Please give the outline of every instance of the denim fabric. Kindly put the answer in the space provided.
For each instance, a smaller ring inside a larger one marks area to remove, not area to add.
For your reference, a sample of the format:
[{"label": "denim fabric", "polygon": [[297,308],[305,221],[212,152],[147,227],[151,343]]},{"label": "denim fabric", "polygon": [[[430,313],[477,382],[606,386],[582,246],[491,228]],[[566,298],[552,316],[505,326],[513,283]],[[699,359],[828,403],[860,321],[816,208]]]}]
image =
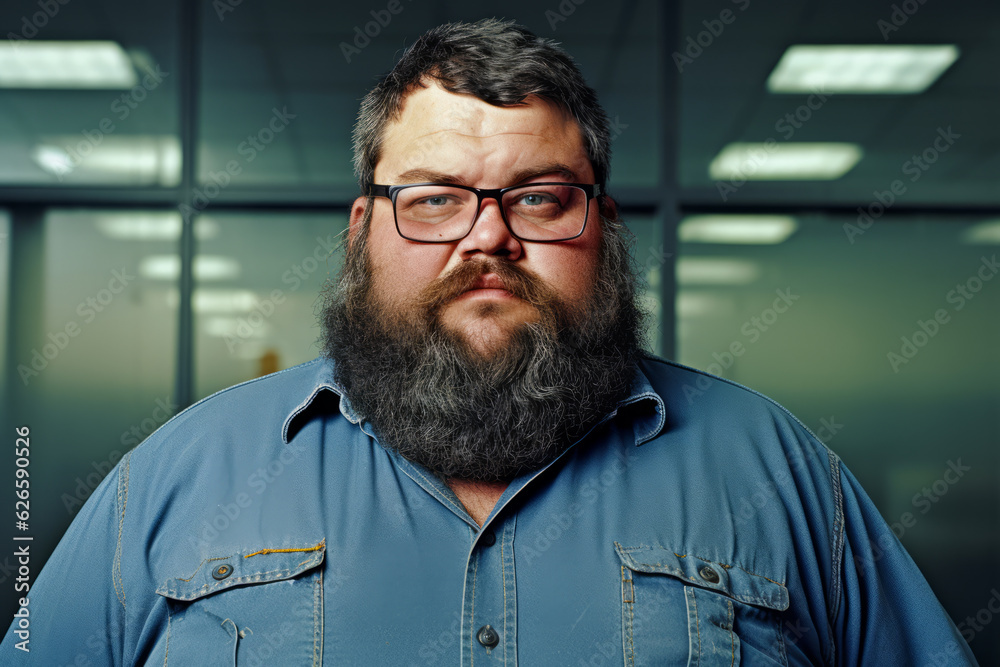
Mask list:
[{"label": "denim fabric", "polygon": [[[370,423],[360,420],[333,381],[329,362],[319,360],[222,391],[182,412],[125,457],[86,503],[30,591],[31,654],[16,649],[12,626],[0,649],[0,664],[75,665],[532,665],[975,665],[968,647],[885,522],[840,460],[781,406],[739,385],[651,357],[641,362],[630,397],[550,466],[512,481],[481,530],[446,484],[429,472],[380,447]],[[491,649],[478,640],[487,624],[498,637]]]}]

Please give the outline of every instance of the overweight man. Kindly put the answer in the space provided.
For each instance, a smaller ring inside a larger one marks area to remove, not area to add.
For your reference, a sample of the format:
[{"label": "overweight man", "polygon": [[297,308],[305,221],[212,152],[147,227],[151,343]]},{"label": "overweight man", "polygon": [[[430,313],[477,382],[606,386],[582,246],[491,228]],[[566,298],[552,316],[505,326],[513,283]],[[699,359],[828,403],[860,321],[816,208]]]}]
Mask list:
[{"label": "overweight man", "polygon": [[511,23],[490,20],[442,26],[423,35],[364,99],[353,137],[361,195],[352,205],[343,273],[324,295],[322,358],[221,392],[191,406],[126,455],[82,509],[23,603],[30,617],[30,653],[21,650],[16,619],[0,650],[0,663],[52,665],[878,665],[970,665],[975,659],[914,564],[839,458],[782,407],[742,386],[645,354],[627,233],[608,194],[609,130],[596,97],[565,51]]}]

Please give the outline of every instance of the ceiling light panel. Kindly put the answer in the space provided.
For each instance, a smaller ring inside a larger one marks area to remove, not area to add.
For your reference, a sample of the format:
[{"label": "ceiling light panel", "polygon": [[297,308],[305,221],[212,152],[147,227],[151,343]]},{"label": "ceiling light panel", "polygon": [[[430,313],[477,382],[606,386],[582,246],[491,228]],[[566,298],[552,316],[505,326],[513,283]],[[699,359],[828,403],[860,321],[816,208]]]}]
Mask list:
[{"label": "ceiling light panel", "polygon": [[681,242],[696,243],[738,244],[761,245],[782,243],[797,230],[798,224],[795,218],[790,216],[764,215],[698,215],[685,218],[679,226],[678,237]]},{"label": "ceiling light panel", "polygon": [[709,172],[712,179],[736,181],[749,180],[833,180],[841,177],[857,164],[864,153],[857,144],[847,143],[772,142],[766,143],[730,143],[710,163]]},{"label": "ceiling light panel", "polygon": [[795,45],[788,48],[767,81],[768,91],[775,93],[809,93],[814,92],[852,94],[914,94],[923,92],[941,76],[960,56],[956,45]]},{"label": "ceiling light panel", "polygon": [[111,41],[41,41],[5,40],[0,43],[0,87],[15,88],[72,89],[126,89],[134,87],[138,82],[135,69],[129,56],[118,43]]}]

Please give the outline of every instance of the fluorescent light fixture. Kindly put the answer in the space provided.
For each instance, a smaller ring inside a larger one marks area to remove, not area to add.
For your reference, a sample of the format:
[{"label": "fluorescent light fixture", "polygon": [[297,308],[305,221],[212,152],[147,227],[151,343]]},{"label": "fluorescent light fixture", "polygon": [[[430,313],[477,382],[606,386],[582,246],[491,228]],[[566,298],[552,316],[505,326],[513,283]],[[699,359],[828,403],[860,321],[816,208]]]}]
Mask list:
[{"label": "fluorescent light fixture", "polygon": [[[201,314],[209,313],[218,314],[248,314],[260,300],[253,291],[242,289],[211,289],[199,288],[194,290],[192,297],[192,307],[195,312]],[[167,296],[167,305],[176,308],[179,303],[179,292],[175,289],[171,289]]]},{"label": "fluorescent light fixture", "polygon": [[[101,214],[94,223],[100,232],[111,239],[138,241],[174,241],[180,238],[182,225],[181,215],[175,212],[153,213],[144,212],[136,213],[117,212]],[[218,235],[218,224],[214,221],[200,217],[195,223],[195,237],[200,240],[211,239]]]},{"label": "fluorescent light fixture", "polygon": [[759,265],[755,262],[735,258],[707,257],[681,257],[677,263],[676,276],[679,285],[742,285],[751,283],[758,279],[761,273]]},{"label": "fluorescent light fixture", "polygon": [[768,215],[698,215],[685,218],[679,226],[678,234],[680,242],[735,244],[778,244],[783,242],[799,227],[796,219],[790,216]]},{"label": "fluorescent light fixture", "polygon": [[709,174],[713,180],[832,180],[839,178],[856,165],[864,153],[857,144],[847,143],[772,142],[765,143],[732,143],[725,146],[709,165]]},{"label": "fluorescent light fixture", "polygon": [[691,319],[712,316],[720,317],[730,315],[735,309],[732,299],[723,297],[719,294],[711,293],[705,290],[683,290],[678,290],[675,306],[675,313],[679,319]]},{"label": "fluorescent light fixture", "polygon": [[[201,282],[239,278],[241,267],[237,260],[229,257],[209,255],[200,255],[194,258],[193,275],[195,280]],[[139,263],[139,272],[143,277],[153,280],[177,280],[180,274],[180,259],[178,255],[155,255],[146,257]]]},{"label": "fluorescent light fixture", "polygon": [[44,41],[6,40],[0,43],[0,87],[15,88],[78,89],[129,89],[138,84],[138,78],[130,57],[118,43],[111,41]]},{"label": "fluorescent light fixture", "polygon": [[1000,244],[1000,220],[996,220],[978,224],[968,228],[961,234],[961,241],[964,243],[982,245],[989,245]]},{"label": "fluorescent light fixture", "polygon": [[249,313],[260,300],[255,293],[248,290],[226,289],[196,289],[193,294],[192,305],[194,311],[200,313]]},{"label": "fluorescent light fixture", "polygon": [[218,337],[237,337],[244,339],[251,337],[264,338],[270,333],[270,325],[266,322],[261,322],[255,326],[249,326],[245,319],[229,316],[205,317],[202,323],[204,333],[209,336]]},{"label": "fluorescent light fixture", "polygon": [[61,176],[73,170],[74,166],[69,155],[64,149],[57,146],[45,145],[37,145],[32,152],[32,157],[39,166],[44,170],[57,176]]},{"label": "fluorescent light fixture", "polygon": [[959,49],[954,45],[795,45],[788,48],[767,81],[768,91],[775,93],[915,94],[923,92],[943,74],[959,57]]},{"label": "fluorescent light fixture", "polygon": [[82,134],[45,137],[32,151],[32,157],[42,169],[58,177],[60,181],[68,184],[98,182],[104,184],[111,182],[132,185],[160,185],[166,187],[176,186],[180,182],[181,151],[179,142],[176,136],[136,135],[101,135],[98,143]]}]

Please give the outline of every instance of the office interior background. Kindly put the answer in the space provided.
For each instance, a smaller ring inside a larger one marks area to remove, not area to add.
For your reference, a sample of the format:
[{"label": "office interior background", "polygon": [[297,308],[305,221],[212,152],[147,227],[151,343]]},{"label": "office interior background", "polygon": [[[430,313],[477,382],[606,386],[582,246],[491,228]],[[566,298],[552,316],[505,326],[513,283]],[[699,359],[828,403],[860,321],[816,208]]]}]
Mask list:
[{"label": "office interior background", "polygon": [[[659,354],[750,386],[785,405],[846,461],[922,570],[983,664],[1000,664],[1000,460],[1000,277],[1000,131],[997,124],[1000,5],[969,0],[720,1],[558,0],[463,3],[450,0],[366,0],[359,2],[216,0],[20,0],[0,6],[0,336],[5,453],[0,459],[0,494],[10,511],[0,533],[0,609],[14,612],[14,535],[32,534],[32,578],[92,489],[120,457],[181,408],[223,388],[318,356],[317,295],[341,265],[338,245],[357,186],[351,170],[350,132],[361,96],[421,32],[444,21],[507,17],[564,44],[597,91],[612,122],[614,156],[609,187],[633,233],[645,304],[654,318],[648,346]],[[15,426],[30,426],[30,529],[15,529]]]}]

